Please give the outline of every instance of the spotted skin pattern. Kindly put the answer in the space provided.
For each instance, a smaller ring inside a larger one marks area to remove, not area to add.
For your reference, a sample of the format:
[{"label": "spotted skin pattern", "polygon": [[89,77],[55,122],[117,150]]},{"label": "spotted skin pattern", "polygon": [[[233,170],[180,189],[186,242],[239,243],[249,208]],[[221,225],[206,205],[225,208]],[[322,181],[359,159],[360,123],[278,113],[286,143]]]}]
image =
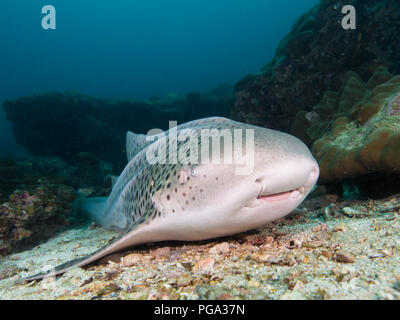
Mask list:
[{"label": "spotted skin pattern", "polygon": [[[182,152],[181,149],[190,150],[189,141],[176,141],[177,137],[182,130],[189,128],[197,133],[197,146],[201,144],[200,136],[202,129],[233,129],[238,127],[233,121],[223,118],[212,118],[199,120],[187,123],[177,127],[177,134],[171,134],[171,130],[166,132],[167,143],[163,143],[163,139],[154,142],[153,147],[158,150],[163,151],[162,144],[166,146],[166,164],[150,164],[146,159],[146,154],[147,148],[142,150],[132,158],[122,173],[110,195],[107,204],[106,211],[123,217],[127,221],[126,228],[131,228],[137,224],[145,222],[150,223],[151,219],[159,217],[163,214],[163,208],[158,208],[154,204],[154,197],[160,198],[162,193],[168,201],[167,197],[176,199],[180,195],[186,199],[177,200],[181,203],[180,208],[171,208],[166,213],[175,213],[185,207],[189,201],[194,201],[195,196],[186,197],[186,195],[192,194],[195,189],[186,182],[190,181],[192,173],[196,166],[191,164],[184,165],[179,163],[175,164],[170,164],[170,145],[176,142],[178,153]],[[197,163],[201,161],[199,152],[197,159]],[[182,178],[186,173],[186,180],[182,182]],[[172,151],[171,156],[175,157]]]}]

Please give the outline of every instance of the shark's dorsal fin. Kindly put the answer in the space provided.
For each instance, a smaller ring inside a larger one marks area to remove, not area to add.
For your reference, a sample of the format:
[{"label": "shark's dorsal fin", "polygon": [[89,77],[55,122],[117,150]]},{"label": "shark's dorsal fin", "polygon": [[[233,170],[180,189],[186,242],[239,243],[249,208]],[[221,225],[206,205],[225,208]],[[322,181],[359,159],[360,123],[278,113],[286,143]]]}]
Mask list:
[{"label": "shark's dorsal fin", "polygon": [[142,150],[148,145],[152,143],[148,141],[146,141],[146,135],[142,134],[136,134],[130,131],[128,131],[126,135],[126,150],[128,162],[138,153]]}]

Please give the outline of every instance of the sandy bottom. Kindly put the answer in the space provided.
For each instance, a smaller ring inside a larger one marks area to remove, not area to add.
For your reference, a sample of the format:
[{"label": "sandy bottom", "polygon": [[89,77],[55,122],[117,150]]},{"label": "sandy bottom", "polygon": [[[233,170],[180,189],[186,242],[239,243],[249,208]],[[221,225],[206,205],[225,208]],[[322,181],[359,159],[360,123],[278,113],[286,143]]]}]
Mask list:
[{"label": "sandy bottom", "polygon": [[90,229],[74,229],[60,234],[34,249],[4,257],[0,261],[0,299],[7,299],[400,299],[400,197],[393,197],[387,200],[344,203],[323,203],[327,200],[311,201],[293,215],[258,230],[217,240],[197,242],[170,242],[143,246],[104,258],[96,264],[83,268],[76,268],[59,277],[21,284],[14,284],[18,278],[35,274],[47,266],[54,266],[89,253],[104,245],[117,234],[100,228]]}]

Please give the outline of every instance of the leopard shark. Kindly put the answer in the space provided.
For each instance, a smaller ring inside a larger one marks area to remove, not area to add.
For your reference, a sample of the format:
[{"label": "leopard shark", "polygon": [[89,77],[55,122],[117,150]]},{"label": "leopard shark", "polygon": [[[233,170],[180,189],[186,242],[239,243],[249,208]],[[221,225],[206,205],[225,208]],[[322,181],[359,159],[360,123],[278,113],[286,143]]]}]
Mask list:
[{"label": "leopard shark", "polygon": [[[82,206],[95,223],[106,228],[120,230],[120,235],[106,245],[91,254],[63,264],[52,270],[52,276],[56,276],[76,267],[82,267],[110,254],[126,249],[139,244],[173,240],[182,241],[196,241],[226,236],[258,228],[287,215],[297,208],[312,190],[319,176],[319,167],[306,145],[295,137],[286,133],[234,121],[226,118],[214,117],[192,121],[172,128],[165,132],[158,131],[151,135],[127,133],[126,148],[128,163],[120,176],[116,178],[109,197],[99,197],[86,199]],[[204,148],[203,132],[208,132],[210,140],[220,137],[219,151],[215,157],[219,162],[212,158],[212,149],[219,144],[209,144]],[[47,271],[22,279],[26,281],[35,280],[49,276]],[[239,148],[238,157],[226,157],[234,148],[228,138]],[[247,153],[251,154],[251,163],[247,163],[243,159]],[[200,147],[203,152],[196,152],[195,146]],[[242,139],[245,132],[251,139]],[[192,157],[181,159],[191,153]],[[239,171],[247,166],[247,170]],[[243,134],[234,136],[238,132]]]}]

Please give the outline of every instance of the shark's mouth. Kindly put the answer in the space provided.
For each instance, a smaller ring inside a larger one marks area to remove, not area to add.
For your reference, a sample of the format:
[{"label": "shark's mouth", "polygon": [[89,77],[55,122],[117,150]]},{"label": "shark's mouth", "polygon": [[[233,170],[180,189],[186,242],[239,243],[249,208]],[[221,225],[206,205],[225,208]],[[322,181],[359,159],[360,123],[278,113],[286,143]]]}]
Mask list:
[{"label": "shark's mouth", "polygon": [[263,195],[263,191],[261,188],[261,191],[257,199],[258,200],[265,202],[277,202],[286,200],[290,197],[292,196],[296,197],[300,195],[304,192],[304,186],[300,188],[294,189],[289,191],[273,194]]},{"label": "shark's mouth", "polygon": [[268,202],[276,202],[285,200],[289,198],[291,193],[291,191],[287,192],[283,192],[281,193],[264,196],[260,196],[256,198],[259,200],[260,200]]}]

